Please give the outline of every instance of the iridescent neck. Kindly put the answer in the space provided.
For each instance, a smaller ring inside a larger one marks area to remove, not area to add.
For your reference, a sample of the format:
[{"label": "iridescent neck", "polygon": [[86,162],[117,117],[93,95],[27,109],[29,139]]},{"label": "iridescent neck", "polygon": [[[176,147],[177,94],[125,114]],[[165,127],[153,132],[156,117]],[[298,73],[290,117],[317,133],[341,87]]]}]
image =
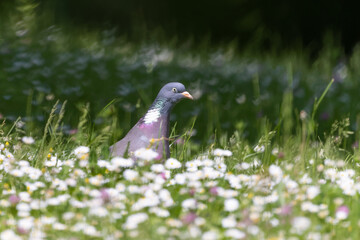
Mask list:
[{"label": "iridescent neck", "polygon": [[164,98],[156,98],[154,102],[149,109],[145,115],[143,120],[145,124],[150,124],[156,122],[157,122],[161,115],[169,115],[171,110],[172,106],[171,102]]}]

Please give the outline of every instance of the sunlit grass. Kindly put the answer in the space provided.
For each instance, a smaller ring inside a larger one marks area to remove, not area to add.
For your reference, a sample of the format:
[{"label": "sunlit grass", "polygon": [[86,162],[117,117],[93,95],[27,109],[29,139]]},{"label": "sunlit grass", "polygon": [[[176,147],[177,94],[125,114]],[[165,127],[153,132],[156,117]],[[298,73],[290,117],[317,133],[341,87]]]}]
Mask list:
[{"label": "sunlit grass", "polygon": [[[359,210],[356,203],[360,189],[357,183],[358,169],[356,154],[347,151],[341,147],[349,136],[348,120],[334,123],[331,133],[323,141],[306,135],[313,132],[310,116],[302,116],[300,125],[295,124],[305,135],[289,136],[283,141],[280,129],[264,133],[256,145],[250,144],[237,130],[230,138],[221,136],[219,142],[200,150],[184,151],[173,151],[180,146],[172,145],[172,156],[178,160],[155,161],[138,159],[136,164],[131,160],[107,157],[107,145],[108,130],[91,130],[92,124],[87,121],[88,108],[84,108],[83,115],[79,120],[78,131],[70,135],[60,134],[61,120],[66,113],[66,107],[58,112],[51,111],[42,135],[25,136],[26,123],[19,120],[12,126],[5,123],[1,128],[0,146],[2,194],[0,217],[4,223],[0,230],[5,237],[16,235],[26,238],[39,234],[50,238],[56,236],[81,238],[86,237],[115,239],[120,237],[131,238],[164,238],[184,236],[195,239],[232,238],[265,239],[272,237],[285,237],[310,238],[318,236],[339,239],[345,234],[357,236]],[[190,143],[185,139],[183,148],[191,148]],[[229,150],[216,148],[221,143]]]}]

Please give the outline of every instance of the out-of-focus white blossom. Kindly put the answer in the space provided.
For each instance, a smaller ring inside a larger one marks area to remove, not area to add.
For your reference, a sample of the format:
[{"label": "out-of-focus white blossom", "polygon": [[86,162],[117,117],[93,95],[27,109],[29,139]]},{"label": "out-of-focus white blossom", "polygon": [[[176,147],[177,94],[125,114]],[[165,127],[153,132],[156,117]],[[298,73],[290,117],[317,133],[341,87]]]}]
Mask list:
[{"label": "out-of-focus white blossom", "polygon": [[224,157],[228,157],[232,156],[232,152],[229,150],[225,150],[217,148],[218,149],[214,149],[213,154],[215,156]]},{"label": "out-of-focus white blossom", "polygon": [[32,144],[36,141],[31,137],[24,136],[22,139],[22,141],[23,143],[31,145]]},{"label": "out-of-focus white blossom", "polygon": [[177,160],[173,158],[168,158],[170,159],[166,160],[165,165],[166,168],[171,170],[172,169],[177,169],[181,167],[181,163]]},{"label": "out-of-focus white blossom", "polygon": [[158,153],[154,151],[151,149],[142,148],[140,149],[139,149],[134,152],[134,156],[139,159],[149,161],[156,159],[158,157]]},{"label": "out-of-focus white blossom", "polygon": [[301,216],[297,217],[295,217],[292,221],[292,227],[295,231],[297,234],[301,234],[310,228],[311,224],[311,220],[309,218]]},{"label": "out-of-focus white blossom", "polygon": [[86,160],[88,159],[90,150],[89,147],[85,146],[81,146],[77,147],[74,151],[74,153],[78,159],[82,160]]},{"label": "out-of-focus white blossom", "polygon": [[234,211],[238,209],[239,207],[239,201],[237,199],[231,198],[230,199],[226,199],[224,202],[224,207],[225,211],[233,212]]},{"label": "out-of-focus white blossom", "polygon": [[320,188],[317,186],[309,186],[306,191],[307,197],[309,199],[314,199],[319,193],[320,195]]},{"label": "out-of-focus white blossom", "polygon": [[263,145],[257,145],[254,147],[254,151],[257,153],[261,153],[265,151],[265,146]]},{"label": "out-of-focus white blossom", "polygon": [[136,229],[140,223],[141,223],[147,220],[148,219],[148,215],[145,213],[138,213],[128,216],[126,221],[123,226],[126,229]]}]

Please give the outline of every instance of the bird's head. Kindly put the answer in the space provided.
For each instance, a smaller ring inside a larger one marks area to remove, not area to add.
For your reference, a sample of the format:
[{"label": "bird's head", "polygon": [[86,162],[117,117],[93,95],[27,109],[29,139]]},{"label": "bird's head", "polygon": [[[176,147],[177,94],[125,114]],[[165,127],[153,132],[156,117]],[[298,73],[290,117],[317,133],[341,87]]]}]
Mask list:
[{"label": "bird's head", "polygon": [[187,92],[184,85],[180,83],[176,82],[172,82],[167,84],[159,91],[158,97],[165,98],[169,100],[170,102],[175,103],[176,103],[185,98],[192,99],[194,99],[193,98],[189,92]]}]

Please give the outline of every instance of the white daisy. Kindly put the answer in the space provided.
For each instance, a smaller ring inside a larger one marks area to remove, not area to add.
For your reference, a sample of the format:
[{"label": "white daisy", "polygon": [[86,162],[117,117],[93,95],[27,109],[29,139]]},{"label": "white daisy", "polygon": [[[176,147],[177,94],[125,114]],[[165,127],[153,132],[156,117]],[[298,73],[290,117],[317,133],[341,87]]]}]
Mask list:
[{"label": "white daisy", "polygon": [[239,201],[237,199],[233,198],[229,198],[224,201],[224,207],[225,211],[227,211],[231,212],[237,210],[239,206]]},{"label": "white daisy", "polygon": [[31,145],[32,144],[36,141],[31,137],[24,136],[22,139],[22,141],[23,143]]},{"label": "white daisy", "polygon": [[177,160],[173,158],[169,158],[165,163],[165,167],[168,169],[176,169],[181,167],[181,163]]}]

